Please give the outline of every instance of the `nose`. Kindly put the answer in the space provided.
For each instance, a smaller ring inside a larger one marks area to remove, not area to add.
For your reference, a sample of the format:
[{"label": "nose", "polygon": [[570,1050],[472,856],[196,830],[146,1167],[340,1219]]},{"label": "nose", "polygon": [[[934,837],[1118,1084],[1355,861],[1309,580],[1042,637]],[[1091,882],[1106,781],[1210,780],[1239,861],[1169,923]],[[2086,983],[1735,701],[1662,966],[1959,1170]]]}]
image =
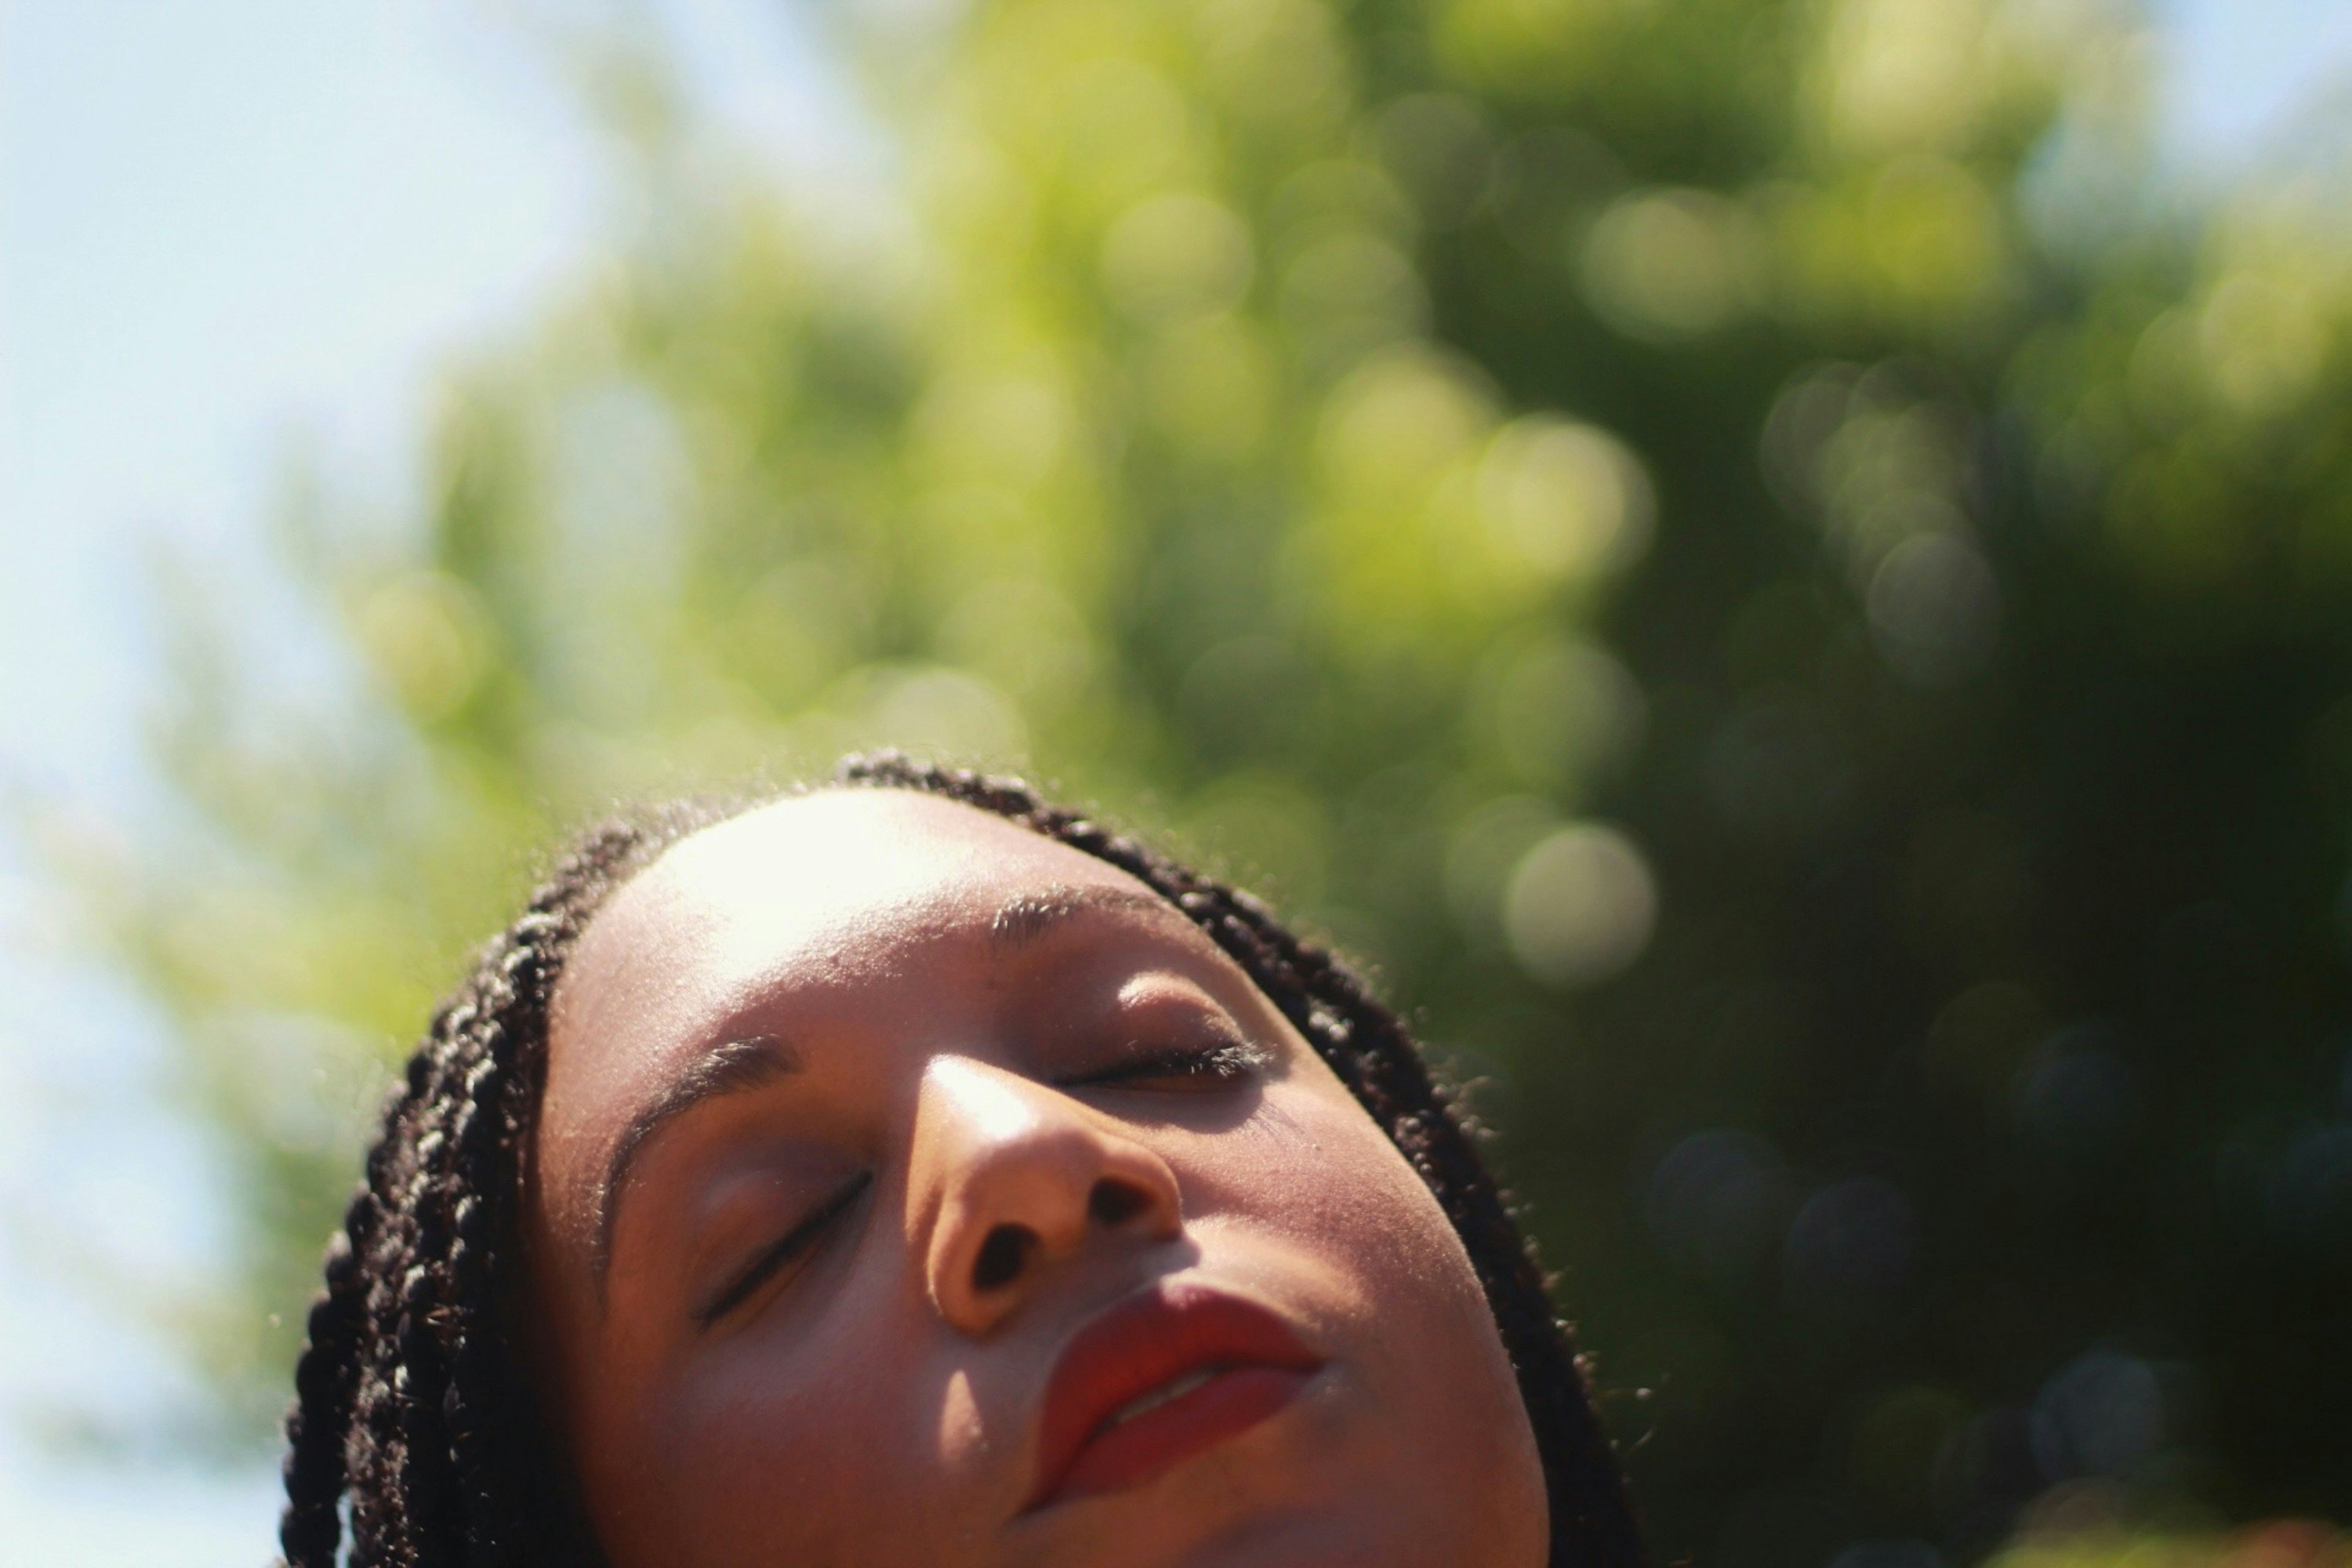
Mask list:
[{"label": "nose", "polygon": [[1012,1314],[1055,1264],[1118,1237],[1147,1241],[1172,1238],[1181,1231],[1181,1203],[1174,1174],[1165,1162],[1086,1106],[1058,1090],[967,1058],[940,1058],[927,1069],[920,1088],[913,1136],[910,1214],[929,1293],[944,1320],[967,1335],[984,1336]]}]

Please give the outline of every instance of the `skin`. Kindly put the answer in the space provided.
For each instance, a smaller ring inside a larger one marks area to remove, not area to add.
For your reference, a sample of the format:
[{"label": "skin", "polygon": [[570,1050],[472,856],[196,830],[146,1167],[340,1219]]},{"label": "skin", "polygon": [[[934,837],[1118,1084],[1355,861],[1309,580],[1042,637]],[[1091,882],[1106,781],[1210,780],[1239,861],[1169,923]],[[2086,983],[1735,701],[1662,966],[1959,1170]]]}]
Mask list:
[{"label": "skin", "polygon": [[[690,837],[623,887],[584,931],[554,995],[546,1088],[529,1179],[526,1247],[541,1342],[532,1347],[593,1525],[615,1568],[745,1568],[771,1564],[1408,1564],[1536,1568],[1547,1555],[1547,1511],[1533,1436],[1467,1257],[1432,1196],[1376,1125],[1246,975],[1182,917],[1118,869],[968,806],[908,792],[856,790],[789,799]],[[1162,1277],[1204,1281],[1274,1310],[1328,1363],[1298,1398],[1270,1419],[1129,1489],[1030,1510],[1041,1398],[1062,1348],[1104,1309]],[[641,1114],[712,1058],[772,1062],[770,1046],[720,1049],[743,1040],[778,1041],[796,1065],[701,1100],[642,1137],[617,1191],[603,1191],[614,1150]],[[838,1209],[803,1251],[708,1322],[707,1309],[761,1257],[831,1203]],[[1235,1046],[1259,1060],[1237,1078],[1145,1072],[1139,1059]],[[1029,1240],[1010,1279],[975,1267],[985,1239],[1006,1226]],[[1005,909],[1063,910],[1006,935]]]}]

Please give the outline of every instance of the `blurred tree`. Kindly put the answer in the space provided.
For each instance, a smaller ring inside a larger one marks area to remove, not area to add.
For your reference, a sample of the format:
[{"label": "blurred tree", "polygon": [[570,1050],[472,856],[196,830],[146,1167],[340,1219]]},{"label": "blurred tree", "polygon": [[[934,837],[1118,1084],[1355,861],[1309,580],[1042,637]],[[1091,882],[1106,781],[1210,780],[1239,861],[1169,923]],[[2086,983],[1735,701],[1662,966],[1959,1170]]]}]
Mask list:
[{"label": "blurred tree", "polygon": [[2329,1510],[2352,1494],[2352,1119],[2346,1007],[2347,797],[2352,791],[2352,268],[2326,162],[2206,213],[2167,209],[2145,150],[2146,46],[2123,17],[2052,0],[992,0],[950,20],[845,20],[898,179],[845,214],[716,161],[648,55],[606,58],[594,76],[637,200],[613,263],[448,393],[420,515],[373,525],[315,497],[294,507],[289,554],[355,660],[331,697],[283,700],[229,607],[188,628],[187,689],[160,747],[189,812],[119,859],[73,862],[132,968],[173,1011],[202,1103],[246,1179],[253,1294],[220,1316],[269,1405],[292,1343],[236,1328],[302,1297],[373,1080],[554,834],[614,795],[819,769],[845,746],[884,742],[1026,768],[1229,861],[1375,965],[1458,1063],[1579,1314],[1665,1560],[1812,1568],[1846,1550],[1981,1556],[2036,1496],[2090,1486],[2141,1511]]}]

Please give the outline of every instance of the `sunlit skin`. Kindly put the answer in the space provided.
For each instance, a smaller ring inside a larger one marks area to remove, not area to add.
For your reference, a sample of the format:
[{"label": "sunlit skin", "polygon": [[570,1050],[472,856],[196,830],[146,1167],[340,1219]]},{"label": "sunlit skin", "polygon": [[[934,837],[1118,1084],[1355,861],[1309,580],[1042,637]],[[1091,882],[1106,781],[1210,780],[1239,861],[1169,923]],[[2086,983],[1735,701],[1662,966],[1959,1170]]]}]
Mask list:
[{"label": "sunlit skin", "polygon": [[[1432,1196],[1376,1125],[1246,975],[1175,910],[1112,866],[959,804],[909,793],[857,789],[787,800],[690,837],[621,889],[585,931],[556,991],[526,1221],[532,1310],[550,1331],[533,1349],[592,1522],[615,1568],[846,1564],[1409,1564],[1538,1568],[1548,1527],[1534,1437],[1466,1255]],[[1040,1431],[1049,1378],[1075,1335],[1141,1291],[1201,1287],[1272,1310],[1312,1352],[1316,1368],[1273,1414],[1112,1489],[1039,1501]]]}]

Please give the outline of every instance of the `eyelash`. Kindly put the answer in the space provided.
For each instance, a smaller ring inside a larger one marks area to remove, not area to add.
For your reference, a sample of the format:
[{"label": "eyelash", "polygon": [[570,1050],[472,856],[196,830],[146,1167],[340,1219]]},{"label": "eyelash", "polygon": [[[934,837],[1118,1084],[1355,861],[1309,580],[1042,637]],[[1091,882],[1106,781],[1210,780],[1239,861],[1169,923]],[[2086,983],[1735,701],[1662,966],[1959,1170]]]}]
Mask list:
[{"label": "eyelash", "polygon": [[772,1246],[696,1314],[701,1327],[708,1329],[742,1305],[783,1268],[809,1250],[822,1237],[826,1228],[859,1198],[871,1182],[871,1173],[862,1173]]},{"label": "eyelash", "polygon": [[1222,1082],[1237,1081],[1255,1075],[1272,1064],[1272,1054],[1256,1046],[1234,1037],[1208,1048],[1170,1047],[1150,1051],[1102,1070],[1062,1082],[1064,1088],[1117,1086],[1163,1079],[1205,1079]]}]

